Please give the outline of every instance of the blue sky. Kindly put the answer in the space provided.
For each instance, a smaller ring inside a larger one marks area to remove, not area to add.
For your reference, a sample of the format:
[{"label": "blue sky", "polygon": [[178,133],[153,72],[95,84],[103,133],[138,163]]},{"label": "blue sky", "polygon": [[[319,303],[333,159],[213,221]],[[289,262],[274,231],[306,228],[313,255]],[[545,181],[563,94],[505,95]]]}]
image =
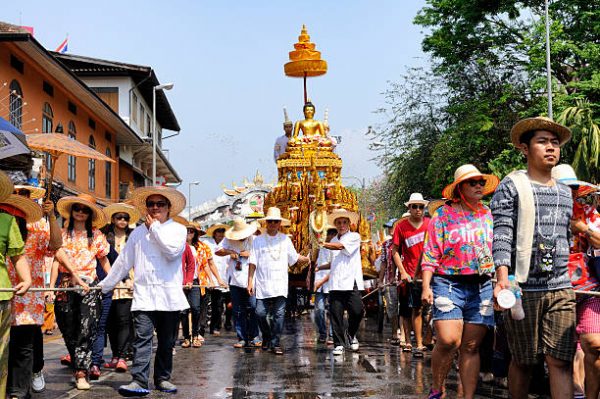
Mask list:
[{"label": "blue sky", "polygon": [[282,133],[283,105],[287,106],[291,119],[296,120],[302,117],[302,80],[284,77],[283,67],[304,23],[329,67],[327,75],[308,80],[309,96],[317,108],[317,118],[322,118],[324,109],[329,108],[329,121],[333,135],[344,137],[338,151],[344,160],[343,176],[353,176],[370,180],[381,173],[367,148],[364,134],[369,126],[383,122],[382,117],[373,112],[384,105],[383,91],[388,87],[388,82],[397,80],[407,66],[421,65],[427,62],[421,50],[422,32],[411,22],[425,0],[353,1],[208,1],[105,0],[97,2],[19,0],[3,5],[2,21],[34,27],[36,39],[53,51],[69,33],[69,53],[152,66],[162,82],[175,82],[175,88],[167,93],[182,128],[181,135],[163,142],[171,161],[184,181],[180,188],[187,195],[189,181],[200,181],[201,185],[192,187],[192,205],[221,195],[221,184],[240,183],[245,176],[251,178],[259,169],[268,181],[275,179],[276,169],[272,159],[273,141]]}]

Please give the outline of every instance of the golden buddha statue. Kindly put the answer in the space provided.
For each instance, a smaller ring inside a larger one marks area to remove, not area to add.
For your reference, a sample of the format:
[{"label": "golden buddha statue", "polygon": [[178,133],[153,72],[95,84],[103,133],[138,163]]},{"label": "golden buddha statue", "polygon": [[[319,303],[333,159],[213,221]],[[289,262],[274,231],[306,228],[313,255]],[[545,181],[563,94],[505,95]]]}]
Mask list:
[{"label": "golden buddha statue", "polygon": [[312,138],[316,136],[326,137],[326,133],[325,128],[322,122],[314,119],[316,108],[310,101],[304,105],[303,110],[304,115],[305,119],[301,121],[297,121],[294,126],[293,137],[297,138],[301,129],[304,137]]}]

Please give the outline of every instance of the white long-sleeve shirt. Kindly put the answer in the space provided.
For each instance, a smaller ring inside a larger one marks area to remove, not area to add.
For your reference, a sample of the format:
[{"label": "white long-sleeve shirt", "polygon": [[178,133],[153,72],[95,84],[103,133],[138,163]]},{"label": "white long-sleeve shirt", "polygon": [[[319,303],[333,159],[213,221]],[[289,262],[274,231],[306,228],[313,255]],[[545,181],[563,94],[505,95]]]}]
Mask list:
[{"label": "white long-sleeve shirt", "polygon": [[182,256],[185,249],[187,232],[184,226],[169,219],[164,224],[156,221],[148,228],[144,225],[140,225],[133,231],[106,278],[99,284],[102,288],[103,294],[111,291],[117,283],[124,278],[132,267],[134,268],[134,275],[132,311],[176,311],[190,308],[182,288],[183,283]]},{"label": "white long-sleeve shirt", "polygon": [[250,256],[249,263],[256,266],[255,275],[255,294],[257,299],[263,299],[281,296],[287,297],[288,293],[288,266],[296,263],[299,257],[290,238],[284,234],[278,232],[275,236],[271,236],[266,233],[259,236],[254,239]]},{"label": "white long-sleeve shirt", "polygon": [[360,249],[361,239],[359,234],[354,232],[347,232],[340,237],[336,236],[331,241],[331,243],[343,243],[344,249],[340,250],[331,250],[333,257],[331,264],[329,283],[329,291],[352,291],[356,281],[358,290],[364,290],[364,285]]}]

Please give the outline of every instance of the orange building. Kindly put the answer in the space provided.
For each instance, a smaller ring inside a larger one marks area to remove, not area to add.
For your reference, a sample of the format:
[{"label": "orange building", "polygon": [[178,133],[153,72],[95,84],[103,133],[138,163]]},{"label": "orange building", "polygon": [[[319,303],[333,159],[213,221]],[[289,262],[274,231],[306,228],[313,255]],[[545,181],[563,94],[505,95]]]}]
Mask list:
[{"label": "orange building", "polygon": [[[56,162],[55,177],[58,188],[62,189],[61,195],[74,194],[84,192],[93,195],[102,203],[123,199],[128,185],[138,186],[150,184],[148,170],[142,170],[122,161],[120,154],[122,149],[141,149],[152,154],[152,146],[109,105],[81,79],[47,50],[27,31],[16,26],[0,22],[0,117],[9,121],[26,133],[44,133],[53,132],[62,133],[91,147],[115,160],[115,163],[63,156]],[[177,182],[181,181],[160,150],[157,159],[157,169],[170,171],[168,182]],[[40,159],[34,163],[34,173],[46,161]]]}]

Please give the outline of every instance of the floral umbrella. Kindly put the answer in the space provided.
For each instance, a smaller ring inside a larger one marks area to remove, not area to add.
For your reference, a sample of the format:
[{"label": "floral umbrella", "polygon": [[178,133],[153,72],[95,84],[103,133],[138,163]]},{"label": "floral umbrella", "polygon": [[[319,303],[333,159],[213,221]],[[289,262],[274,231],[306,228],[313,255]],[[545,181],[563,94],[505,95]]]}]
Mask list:
[{"label": "floral umbrella", "polygon": [[[85,145],[62,134],[54,133],[44,133],[40,134],[27,134],[27,143],[32,150],[42,151],[48,153],[52,160],[52,165],[48,187],[52,186],[54,172],[56,161],[61,155],[65,154],[77,157],[87,158],[114,163],[114,160],[95,150]],[[49,198],[51,190],[47,189],[47,198]]]}]

